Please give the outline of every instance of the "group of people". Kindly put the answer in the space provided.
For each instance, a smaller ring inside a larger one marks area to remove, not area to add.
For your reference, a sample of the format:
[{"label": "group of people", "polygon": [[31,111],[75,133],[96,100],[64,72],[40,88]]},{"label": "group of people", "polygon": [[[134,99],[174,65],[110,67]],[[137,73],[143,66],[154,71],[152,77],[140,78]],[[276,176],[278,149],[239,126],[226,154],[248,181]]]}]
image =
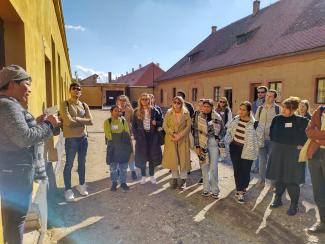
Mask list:
[{"label": "group of people", "polygon": [[[321,221],[309,229],[310,233],[325,232],[325,193],[324,189],[325,177],[324,139],[325,115],[321,107],[311,115],[309,109],[309,102],[296,97],[288,97],[279,106],[276,102],[278,94],[276,90],[270,90],[262,85],[258,89],[258,99],[252,104],[246,101],[239,104],[238,115],[234,116],[225,97],[220,98],[215,107],[213,99],[199,99],[196,112],[192,105],[185,101],[185,94],[180,92],[173,98],[171,106],[164,115],[159,107],[155,105],[153,95],[144,93],[139,97],[138,106],[122,128],[121,108],[118,104],[112,108],[112,115],[113,121],[119,118],[119,126],[115,127],[116,133],[127,132],[134,136],[135,146],[135,151],[130,143],[128,152],[135,162],[135,166],[141,169],[141,177],[140,184],[146,184],[146,163],[149,162],[149,173],[151,183],[156,184],[154,176],[154,168],[161,163],[162,167],[170,170],[172,178],[170,182],[171,189],[183,190],[186,186],[186,180],[191,170],[191,163],[190,150],[194,149],[199,159],[202,177],[198,183],[203,185],[202,196],[207,197],[219,198],[218,173],[218,161],[227,159],[229,154],[233,167],[236,189],[235,195],[239,203],[244,203],[251,177],[252,166],[257,164],[259,176],[257,187],[264,187],[267,178],[276,196],[269,208],[278,208],[282,206],[282,195],[287,190],[291,200],[287,213],[290,217],[297,214],[300,194],[300,187],[305,181],[305,174],[306,162],[299,162],[300,154],[305,153],[309,163],[316,203],[319,209]],[[118,177],[112,177],[119,174],[114,169],[120,170],[121,188],[125,191],[126,173],[127,166],[111,167],[112,190],[116,191]],[[107,140],[111,140],[112,126],[109,134],[105,132]],[[164,145],[163,154],[160,145]],[[220,154],[221,150],[229,152]],[[106,148],[110,150],[110,142]],[[118,145],[121,140],[116,140]],[[124,148],[117,146],[113,148]],[[123,95],[123,99],[128,99]]]},{"label": "group of people", "polygon": [[[105,141],[107,145],[106,162],[110,166],[111,190],[116,192],[120,183],[120,189],[125,192],[131,190],[127,184],[127,171],[129,167],[133,181],[138,179],[137,169],[141,170],[140,185],[149,181],[156,185],[155,168],[159,165],[170,170],[172,178],[170,184],[171,189],[183,190],[186,186],[186,181],[191,169],[191,149],[195,150],[200,163],[201,178],[198,183],[203,185],[202,196],[218,199],[220,191],[218,183],[218,162],[230,160],[233,166],[236,189],[235,195],[239,203],[244,203],[250,181],[252,165],[258,166],[259,176],[257,187],[264,187],[267,178],[274,188],[275,196],[270,208],[282,207],[282,196],[286,189],[292,201],[287,212],[290,216],[297,214],[300,191],[300,185],[304,183],[306,162],[298,162],[303,153],[308,163],[312,181],[315,200],[320,214],[320,222],[309,229],[310,233],[325,232],[325,107],[320,106],[311,116],[308,101],[293,97],[285,99],[280,106],[276,103],[277,92],[261,85],[258,89],[258,100],[252,104],[246,101],[239,104],[237,115],[234,117],[226,97],[221,97],[216,107],[213,100],[203,98],[198,101],[196,110],[185,99],[185,94],[179,91],[173,99],[171,106],[164,115],[160,107],[156,105],[153,94],[142,93],[139,98],[137,108],[133,109],[127,96],[122,95],[117,98],[116,104],[110,108],[110,115],[104,122]],[[71,172],[75,157],[78,153],[78,166],[79,184],[75,188],[82,196],[87,196],[88,192],[85,177],[88,142],[87,126],[94,122],[88,104],[80,101],[82,87],[77,83],[72,83],[69,90],[70,98],[61,104],[59,114],[44,114],[35,119],[28,111],[28,98],[31,92],[31,76],[23,69],[16,65],[11,65],[0,70],[0,182],[1,208],[5,240],[9,243],[22,243],[25,219],[31,200],[33,179],[46,180],[44,148],[44,142],[62,130],[65,138],[66,161],[63,174],[65,187],[64,197],[67,202],[75,201],[71,183]],[[149,180],[147,180],[147,164],[149,171]]]}]

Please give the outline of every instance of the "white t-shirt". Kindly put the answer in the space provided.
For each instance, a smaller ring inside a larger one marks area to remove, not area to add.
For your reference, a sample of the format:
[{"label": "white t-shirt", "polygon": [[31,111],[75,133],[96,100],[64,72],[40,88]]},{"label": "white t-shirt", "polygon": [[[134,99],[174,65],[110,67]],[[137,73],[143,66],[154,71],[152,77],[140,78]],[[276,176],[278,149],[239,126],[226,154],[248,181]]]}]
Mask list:
[{"label": "white t-shirt", "polygon": [[145,109],[145,114],[143,122],[144,129],[147,131],[150,131],[150,118],[151,120],[150,115],[148,108],[146,111]]}]

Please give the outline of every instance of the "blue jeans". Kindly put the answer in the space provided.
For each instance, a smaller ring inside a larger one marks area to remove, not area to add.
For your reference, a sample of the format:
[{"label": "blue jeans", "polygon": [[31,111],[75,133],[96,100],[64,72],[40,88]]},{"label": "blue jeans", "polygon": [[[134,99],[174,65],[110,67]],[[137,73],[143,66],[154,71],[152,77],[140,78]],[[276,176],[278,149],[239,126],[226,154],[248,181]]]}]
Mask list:
[{"label": "blue jeans", "polygon": [[66,162],[63,173],[64,175],[64,179],[65,189],[67,190],[71,189],[71,173],[73,165],[74,160],[77,153],[78,153],[78,166],[79,184],[82,185],[85,183],[85,168],[86,158],[88,146],[88,139],[85,135],[84,137],[76,138],[66,138],[65,140]]},{"label": "blue jeans", "polygon": [[121,184],[126,183],[127,172],[128,164],[129,163],[119,163],[113,162],[111,163],[110,164],[110,171],[111,179],[113,183],[116,182],[117,184],[118,180],[119,180]]},{"label": "blue jeans", "polygon": [[264,147],[260,148],[259,153],[259,172],[260,180],[265,181],[266,175],[266,171],[267,163],[271,148],[271,143],[273,143],[269,140],[265,140],[265,142]]},{"label": "blue jeans", "polygon": [[210,191],[214,194],[215,194],[219,193],[218,180],[218,147],[215,138],[209,138],[208,141],[208,150],[209,158],[210,162],[208,163],[203,164],[201,167],[203,179],[203,191],[206,192],[210,192]]},{"label": "blue jeans", "polygon": [[6,167],[0,170],[0,185],[1,207],[3,226],[4,238],[6,242],[11,243],[23,243],[24,226],[28,210],[31,203],[32,195],[32,189],[34,174],[33,166],[19,165],[11,167]]},{"label": "blue jeans", "polygon": [[129,162],[129,167],[130,171],[136,171],[136,169],[135,162],[131,162],[130,164]]}]

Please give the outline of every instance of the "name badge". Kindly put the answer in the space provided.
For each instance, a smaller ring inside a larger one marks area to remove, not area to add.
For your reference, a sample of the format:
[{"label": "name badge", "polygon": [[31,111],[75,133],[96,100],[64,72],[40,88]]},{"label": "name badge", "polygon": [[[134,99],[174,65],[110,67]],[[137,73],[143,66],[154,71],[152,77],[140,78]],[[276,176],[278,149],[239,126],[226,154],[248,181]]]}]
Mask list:
[{"label": "name badge", "polygon": [[291,123],[285,123],[285,128],[292,128],[293,126],[293,124]]},{"label": "name badge", "polygon": [[112,130],[118,130],[118,125],[112,125]]}]

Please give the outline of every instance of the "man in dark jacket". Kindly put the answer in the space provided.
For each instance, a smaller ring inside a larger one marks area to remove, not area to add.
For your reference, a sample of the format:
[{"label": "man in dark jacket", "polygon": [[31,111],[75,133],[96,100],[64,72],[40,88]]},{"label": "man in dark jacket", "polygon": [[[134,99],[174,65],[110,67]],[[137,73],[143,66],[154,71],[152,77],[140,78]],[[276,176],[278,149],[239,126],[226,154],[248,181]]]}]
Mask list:
[{"label": "man in dark jacket", "polygon": [[28,97],[31,92],[31,77],[25,70],[15,64],[4,68],[0,72],[0,136],[0,183],[1,209],[3,220],[4,239],[5,243],[22,243],[26,216],[31,201],[34,171],[34,163],[36,158],[34,154],[34,146],[40,142],[51,137],[55,128],[59,126],[59,121],[56,115],[44,116],[39,117],[37,121],[34,118],[22,105],[28,105]]}]

